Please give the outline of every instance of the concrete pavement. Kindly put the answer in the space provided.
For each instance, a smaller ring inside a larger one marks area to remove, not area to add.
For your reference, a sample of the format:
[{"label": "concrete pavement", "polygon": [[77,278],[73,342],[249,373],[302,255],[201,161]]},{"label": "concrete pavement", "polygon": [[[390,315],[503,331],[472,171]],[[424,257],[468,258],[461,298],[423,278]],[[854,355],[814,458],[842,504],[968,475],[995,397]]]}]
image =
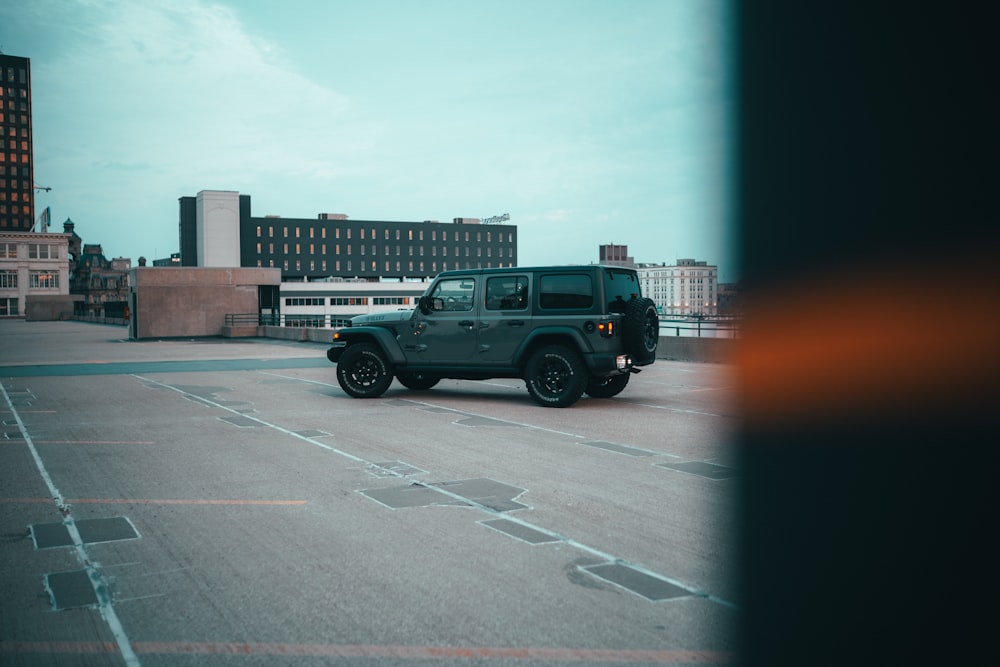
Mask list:
[{"label": "concrete pavement", "polygon": [[540,409],[518,380],[444,381],[428,392],[412,392],[395,383],[380,400],[350,399],[338,387],[323,344],[251,339],[207,339],[129,342],[122,327],[77,323],[0,320],[0,552],[3,589],[0,664],[174,665],[369,664],[732,664],[740,602],[735,576],[738,466],[733,368],[725,365],[658,362],[634,377],[622,395],[609,401],[585,398],[568,410]]}]

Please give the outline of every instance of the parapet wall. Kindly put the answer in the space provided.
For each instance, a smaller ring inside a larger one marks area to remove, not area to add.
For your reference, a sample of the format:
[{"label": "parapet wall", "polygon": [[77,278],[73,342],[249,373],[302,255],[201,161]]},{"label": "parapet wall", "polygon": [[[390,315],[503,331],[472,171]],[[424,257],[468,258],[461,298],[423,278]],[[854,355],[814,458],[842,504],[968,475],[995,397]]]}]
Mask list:
[{"label": "parapet wall", "polygon": [[[738,340],[702,337],[668,337],[659,337],[657,359],[692,362],[719,363],[734,363]],[[260,326],[258,327],[229,327],[222,335],[227,337],[254,336],[294,341],[331,343],[333,330],[320,328],[285,327],[275,326]]]}]

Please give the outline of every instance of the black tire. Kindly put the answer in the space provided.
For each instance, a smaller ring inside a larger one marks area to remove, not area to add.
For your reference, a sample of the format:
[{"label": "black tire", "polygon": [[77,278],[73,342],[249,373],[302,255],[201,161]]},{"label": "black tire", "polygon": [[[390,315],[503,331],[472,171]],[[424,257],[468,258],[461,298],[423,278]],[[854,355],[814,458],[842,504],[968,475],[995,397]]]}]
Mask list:
[{"label": "black tire", "polygon": [[392,383],[393,375],[391,368],[378,346],[370,343],[359,343],[348,346],[343,352],[336,367],[336,376],[341,387],[348,395],[358,398],[374,398],[382,395]]},{"label": "black tire", "polygon": [[590,378],[585,391],[588,395],[594,398],[610,398],[619,394],[627,386],[631,373],[624,373],[607,377]]},{"label": "black tire", "polygon": [[655,359],[659,336],[659,320],[654,302],[647,298],[635,298],[628,302],[623,323],[623,341],[625,350],[632,358],[635,365],[644,365],[652,363]]},{"label": "black tire", "polygon": [[561,345],[553,345],[538,349],[531,356],[526,364],[524,377],[529,393],[536,402],[545,407],[567,407],[575,403],[582,395],[587,383],[586,368],[578,353],[571,349]]},{"label": "black tire", "polygon": [[405,387],[411,390],[420,391],[428,390],[434,386],[439,382],[440,378],[417,372],[398,372],[395,378]]}]

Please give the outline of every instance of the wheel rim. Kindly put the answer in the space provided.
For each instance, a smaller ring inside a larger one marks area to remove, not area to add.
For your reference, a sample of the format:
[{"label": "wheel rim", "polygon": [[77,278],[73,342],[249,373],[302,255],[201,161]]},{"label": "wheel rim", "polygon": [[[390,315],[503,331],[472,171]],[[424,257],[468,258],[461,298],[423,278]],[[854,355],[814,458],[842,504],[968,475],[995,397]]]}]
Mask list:
[{"label": "wheel rim", "polygon": [[553,396],[557,396],[565,392],[569,384],[569,380],[572,376],[571,370],[567,364],[561,360],[557,359],[548,359],[544,364],[540,370],[539,377],[539,385],[546,392]]},{"label": "wheel rim", "polygon": [[369,387],[375,384],[384,373],[382,366],[373,359],[369,358],[361,358],[351,368],[350,378],[355,384],[361,387]]}]

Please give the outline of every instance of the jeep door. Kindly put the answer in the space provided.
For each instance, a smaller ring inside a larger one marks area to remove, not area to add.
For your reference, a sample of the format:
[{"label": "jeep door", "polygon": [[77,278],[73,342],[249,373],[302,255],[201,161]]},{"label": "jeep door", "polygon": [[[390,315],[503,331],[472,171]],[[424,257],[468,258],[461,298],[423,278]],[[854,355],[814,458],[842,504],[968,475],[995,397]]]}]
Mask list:
[{"label": "jeep door", "polygon": [[418,308],[411,321],[411,332],[401,337],[400,342],[409,364],[419,365],[431,363],[437,365],[466,365],[474,358],[477,346],[478,328],[477,319],[478,275],[443,278],[436,283],[424,299],[427,306],[426,311]]},{"label": "jeep door", "polygon": [[506,274],[492,275],[488,273],[483,276],[483,297],[480,301],[478,360],[481,364],[499,367],[512,367],[514,355],[531,330],[532,322],[530,303],[532,288],[529,274]]}]

